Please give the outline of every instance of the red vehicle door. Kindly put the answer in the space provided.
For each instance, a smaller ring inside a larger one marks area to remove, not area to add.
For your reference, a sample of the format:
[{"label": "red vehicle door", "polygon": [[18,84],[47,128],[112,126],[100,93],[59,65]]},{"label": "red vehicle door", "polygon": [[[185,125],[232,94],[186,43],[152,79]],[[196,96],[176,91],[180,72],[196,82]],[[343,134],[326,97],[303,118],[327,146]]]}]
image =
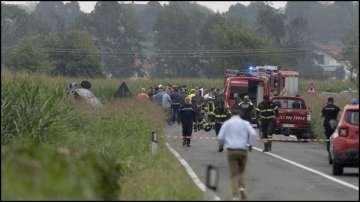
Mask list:
[{"label": "red vehicle door", "polygon": [[271,100],[279,106],[278,112],[278,116],[276,121],[277,127],[288,128],[307,128],[309,127],[310,115],[305,103],[301,98],[295,97],[275,97]]}]

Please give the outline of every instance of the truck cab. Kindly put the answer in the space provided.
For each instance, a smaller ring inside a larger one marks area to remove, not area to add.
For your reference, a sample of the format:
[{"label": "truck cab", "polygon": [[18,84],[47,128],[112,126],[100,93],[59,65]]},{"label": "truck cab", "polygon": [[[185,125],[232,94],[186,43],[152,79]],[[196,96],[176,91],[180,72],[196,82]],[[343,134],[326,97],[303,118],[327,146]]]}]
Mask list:
[{"label": "truck cab", "polygon": [[[266,77],[259,77],[258,75],[254,75],[250,73],[245,73],[238,70],[231,70],[227,69],[225,76],[225,90],[224,94],[226,103],[226,107],[229,109],[235,105],[237,97],[242,99],[246,95],[248,95],[251,101],[254,105],[254,108],[262,101],[264,96],[269,96],[269,83]],[[251,124],[257,124],[255,110],[253,114]]]},{"label": "truck cab", "polygon": [[311,115],[309,110],[306,105],[305,101],[301,97],[293,96],[275,96],[271,98],[272,102],[278,106],[278,115],[276,119],[276,123],[275,132],[277,134],[282,134],[287,136],[293,133],[299,139],[306,139],[310,138],[310,127]]}]

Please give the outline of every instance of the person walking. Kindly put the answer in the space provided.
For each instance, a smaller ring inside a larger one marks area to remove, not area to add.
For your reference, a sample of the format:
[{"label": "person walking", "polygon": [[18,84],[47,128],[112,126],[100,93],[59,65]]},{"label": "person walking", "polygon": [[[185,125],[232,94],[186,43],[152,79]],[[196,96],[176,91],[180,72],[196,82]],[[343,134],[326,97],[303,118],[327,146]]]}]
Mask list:
[{"label": "person walking", "polygon": [[186,97],[185,100],[185,104],[181,107],[180,112],[180,117],[182,125],[183,144],[184,147],[185,145],[190,148],[191,137],[193,128],[193,124],[195,121],[195,113],[192,106],[191,101],[192,100],[188,97]]},{"label": "person walking", "polygon": [[170,95],[172,102],[171,106],[172,114],[172,123],[178,122],[178,123],[180,122],[179,117],[179,111],[182,101],[182,97],[177,87],[174,87],[174,89],[172,93]]},{"label": "person walking", "polygon": [[161,106],[162,104],[162,98],[165,93],[165,90],[164,92],[163,88],[161,84],[156,88],[158,88],[157,92],[156,92],[154,96],[153,94],[153,99],[157,104]]},{"label": "person walking", "polygon": [[340,108],[334,104],[334,100],[333,97],[329,97],[327,101],[327,105],[322,108],[322,116],[324,119],[323,126],[325,131],[325,135],[328,141],[326,143],[326,148],[329,153],[330,145],[329,139],[335,130],[337,126],[337,117],[340,110]]},{"label": "person walking", "polygon": [[264,148],[263,152],[266,152],[271,151],[271,140],[268,140],[268,138],[272,139],[272,134],[276,123],[277,109],[278,107],[272,102],[270,100],[268,96],[264,96],[262,102],[260,102],[256,110],[257,111],[256,116],[257,116],[257,120],[259,120],[263,141],[264,139]]},{"label": "person walking", "polygon": [[246,165],[247,159],[247,151],[252,151],[252,146],[256,144],[257,135],[255,131],[252,127],[248,121],[241,119],[240,115],[240,111],[235,108],[231,110],[232,116],[229,120],[225,121],[220,130],[218,137],[219,145],[221,145],[221,153],[224,147],[227,151],[227,155],[230,171],[233,199],[235,200],[239,199],[246,200],[247,198],[245,189],[244,178],[244,173]]},{"label": "person walking", "polygon": [[202,126],[203,122],[202,108],[204,103],[204,99],[201,95],[201,91],[199,90],[197,90],[195,96],[193,96],[191,100],[193,107],[194,110],[196,115],[195,115],[196,117],[195,132],[200,130]]},{"label": "person walking", "polygon": [[162,95],[162,100],[161,105],[164,110],[168,116],[168,124],[172,123],[171,122],[171,106],[172,102],[171,98],[169,94],[170,91],[168,87],[164,92],[163,97]]}]

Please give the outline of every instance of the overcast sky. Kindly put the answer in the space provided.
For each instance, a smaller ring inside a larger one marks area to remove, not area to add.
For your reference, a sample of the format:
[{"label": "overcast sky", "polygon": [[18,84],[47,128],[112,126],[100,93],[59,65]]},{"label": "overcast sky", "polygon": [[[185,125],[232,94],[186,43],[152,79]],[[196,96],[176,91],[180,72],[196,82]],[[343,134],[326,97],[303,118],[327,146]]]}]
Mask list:
[{"label": "overcast sky", "polygon": [[[196,1],[198,4],[203,5],[215,11],[224,12],[226,12],[232,4],[233,5],[239,3],[246,5],[250,4],[250,1]],[[92,11],[93,10],[96,3],[96,1],[79,1],[81,11],[88,13]],[[274,1],[270,4],[275,8],[280,8],[285,6],[286,5],[286,1]],[[7,4],[25,4],[31,2],[36,2],[34,1],[1,1],[6,3]],[[149,1],[135,1],[136,4],[145,4]],[[168,3],[167,2],[167,1],[158,1],[162,4]],[[123,2],[129,3],[132,1],[125,1]],[[69,1],[65,1],[63,2],[67,2]]]}]

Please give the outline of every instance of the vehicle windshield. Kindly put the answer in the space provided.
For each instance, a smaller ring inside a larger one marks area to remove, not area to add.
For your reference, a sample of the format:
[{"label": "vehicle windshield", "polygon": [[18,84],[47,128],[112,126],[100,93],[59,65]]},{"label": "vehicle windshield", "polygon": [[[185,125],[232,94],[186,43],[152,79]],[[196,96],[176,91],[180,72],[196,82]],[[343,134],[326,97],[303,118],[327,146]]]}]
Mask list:
[{"label": "vehicle windshield", "polygon": [[359,111],[348,111],[347,114],[346,118],[346,122],[347,122],[353,125],[359,125]]},{"label": "vehicle windshield", "polygon": [[303,100],[295,99],[274,99],[273,101],[279,108],[286,109],[306,109],[305,104]]}]

